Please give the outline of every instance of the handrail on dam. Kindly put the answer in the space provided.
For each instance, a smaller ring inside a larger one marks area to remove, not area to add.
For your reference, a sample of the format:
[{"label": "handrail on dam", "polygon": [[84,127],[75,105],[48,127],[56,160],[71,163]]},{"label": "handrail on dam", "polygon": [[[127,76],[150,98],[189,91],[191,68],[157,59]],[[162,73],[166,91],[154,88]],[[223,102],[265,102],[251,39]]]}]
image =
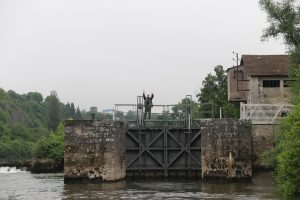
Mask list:
[{"label": "handrail on dam", "polygon": [[240,119],[245,120],[249,120],[254,124],[274,124],[278,123],[278,120],[285,116],[289,113],[293,106],[294,105],[286,104],[244,104],[242,103],[240,107]]},{"label": "handrail on dam", "polygon": [[186,128],[190,128],[193,126],[198,126],[200,121],[213,118],[213,112],[214,108],[212,103],[207,103],[201,104],[193,102],[190,95],[187,95],[186,99],[190,97],[190,99],[187,103],[171,104],[164,105],[158,104],[153,105],[151,112],[151,119],[144,119],[144,113],[145,113],[143,100],[142,100],[138,96],[136,104],[115,104],[114,109],[114,114],[113,119],[117,121],[122,121],[128,124],[129,127],[139,127],[156,128],[167,126],[167,127]]}]

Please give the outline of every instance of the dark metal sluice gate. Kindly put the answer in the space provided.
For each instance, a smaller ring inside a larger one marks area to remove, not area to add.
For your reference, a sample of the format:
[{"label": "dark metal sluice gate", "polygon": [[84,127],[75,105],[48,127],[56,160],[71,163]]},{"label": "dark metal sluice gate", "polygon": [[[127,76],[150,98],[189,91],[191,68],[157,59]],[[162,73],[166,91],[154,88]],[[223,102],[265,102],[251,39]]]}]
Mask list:
[{"label": "dark metal sluice gate", "polygon": [[115,110],[114,119],[125,123],[127,127],[126,132],[126,177],[201,177],[201,130],[202,122],[207,120],[213,118],[213,104],[199,104],[193,101],[191,95],[186,95],[185,99],[180,104],[166,105],[153,105],[152,110],[151,119],[143,117],[145,110],[143,97],[138,95],[136,104],[115,104]]},{"label": "dark metal sluice gate", "polygon": [[126,171],[127,177],[201,177],[201,129],[199,128],[190,129],[180,128],[151,128],[153,129],[145,128],[130,128],[126,130]]}]

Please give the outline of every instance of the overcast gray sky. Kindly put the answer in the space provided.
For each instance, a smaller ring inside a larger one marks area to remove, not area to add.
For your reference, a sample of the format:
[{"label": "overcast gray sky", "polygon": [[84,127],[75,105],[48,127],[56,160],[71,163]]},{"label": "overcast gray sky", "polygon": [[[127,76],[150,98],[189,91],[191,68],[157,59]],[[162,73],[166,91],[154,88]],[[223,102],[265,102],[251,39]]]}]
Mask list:
[{"label": "overcast gray sky", "polygon": [[106,108],[112,108],[115,103],[136,103],[136,96],[144,91],[155,93],[154,104],[170,104],[179,102],[186,94],[194,95],[198,92],[204,78],[216,65],[220,64],[227,68],[234,65],[232,51],[236,51],[242,54],[283,54],[286,50],[281,40],[271,40],[267,42],[261,42],[260,38],[263,30],[267,25],[266,16],[255,0],[134,0],[0,0],[0,87],[6,90],[12,89],[19,93],[34,91],[49,95],[51,90],[56,90],[61,101],[65,102],[70,101],[83,108],[87,109],[91,106],[97,106],[100,110]]}]

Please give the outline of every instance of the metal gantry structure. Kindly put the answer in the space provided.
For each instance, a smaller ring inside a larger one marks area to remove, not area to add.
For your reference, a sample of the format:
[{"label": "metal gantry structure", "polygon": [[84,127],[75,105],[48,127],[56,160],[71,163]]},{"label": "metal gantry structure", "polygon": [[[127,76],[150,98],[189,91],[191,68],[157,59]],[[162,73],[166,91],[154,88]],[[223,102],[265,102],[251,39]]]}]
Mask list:
[{"label": "metal gantry structure", "polygon": [[[213,118],[213,104],[199,104],[192,102],[192,95],[186,95],[185,102],[177,104],[167,105],[154,105],[152,109],[152,119],[144,119],[144,102],[142,96],[137,96],[137,104],[115,104],[115,112],[114,119],[122,121],[127,124],[126,135],[126,164],[127,176],[132,176],[139,177],[143,176],[180,177],[201,177],[201,122],[209,118]],[[200,111],[203,106],[207,107],[201,113]]]}]

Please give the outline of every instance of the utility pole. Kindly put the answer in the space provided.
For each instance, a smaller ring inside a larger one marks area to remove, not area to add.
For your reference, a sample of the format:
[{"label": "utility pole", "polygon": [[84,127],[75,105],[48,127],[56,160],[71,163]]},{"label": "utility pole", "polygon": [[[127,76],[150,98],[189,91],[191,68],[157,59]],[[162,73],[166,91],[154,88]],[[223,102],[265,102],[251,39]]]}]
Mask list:
[{"label": "utility pole", "polygon": [[240,59],[239,60],[239,56],[237,52],[236,54],[234,51],[232,52],[235,56],[236,57],[232,59],[235,61],[236,61],[236,72],[237,86],[237,93],[239,91],[238,82],[238,69],[239,63],[238,63]]},{"label": "utility pole", "polygon": [[238,67],[239,63],[237,62],[241,59],[239,59],[239,54],[234,52],[233,50],[233,55],[234,53],[236,57],[232,59],[236,61],[236,67]]}]

